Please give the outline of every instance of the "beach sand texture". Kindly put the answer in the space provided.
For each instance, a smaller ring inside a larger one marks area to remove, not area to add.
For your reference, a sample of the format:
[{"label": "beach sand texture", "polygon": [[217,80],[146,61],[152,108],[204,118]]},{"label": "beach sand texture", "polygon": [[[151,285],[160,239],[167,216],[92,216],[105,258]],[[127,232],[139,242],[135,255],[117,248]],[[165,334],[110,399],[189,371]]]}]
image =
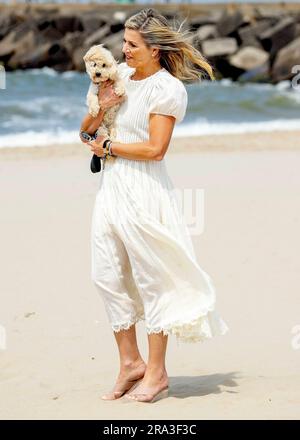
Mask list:
[{"label": "beach sand texture", "polygon": [[[173,139],[166,157],[169,174],[177,188],[204,189],[205,222],[203,234],[192,236],[199,264],[211,275],[217,290],[217,309],[230,328],[227,334],[202,343],[177,345],[175,338],[169,338],[166,367],[170,378],[170,397],[152,404],[101,401],[101,395],[111,389],[118,372],[118,357],[116,344],[102,302],[90,278],[90,220],[100,177],[89,172],[90,152],[84,145],[34,149],[4,149],[0,151],[1,257],[0,293],[1,297],[0,324],[6,329],[6,349],[0,350],[0,419],[178,419],[299,419],[300,395],[300,341],[295,345],[297,327],[300,323],[299,269],[300,227],[300,175],[299,132],[282,132]],[[138,340],[143,356],[147,361],[147,341],[143,321],[137,325]]]}]

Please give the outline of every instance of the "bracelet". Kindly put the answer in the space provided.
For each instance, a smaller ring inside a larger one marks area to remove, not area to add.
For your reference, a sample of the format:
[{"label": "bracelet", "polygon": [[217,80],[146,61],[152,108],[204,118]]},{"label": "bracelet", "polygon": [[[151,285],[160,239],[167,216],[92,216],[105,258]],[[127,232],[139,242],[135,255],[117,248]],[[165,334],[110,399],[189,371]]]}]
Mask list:
[{"label": "bracelet", "polygon": [[103,148],[105,152],[105,158],[107,155],[112,157],[116,157],[116,155],[114,155],[111,149],[112,141],[108,138],[104,141],[103,146]]},{"label": "bracelet", "polygon": [[112,146],[112,142],[111,140],[108,144],[109,155],[113,157],[117,157],[114,153],[113,155]]},{"label": "bracelet", "polygon": [[103,146],[103,148],[105,156],[106,159],[106,157],[109,153],[108,147],[107,145],[109,141],[110,143],[110,139],[108,138],[104,141]]}]

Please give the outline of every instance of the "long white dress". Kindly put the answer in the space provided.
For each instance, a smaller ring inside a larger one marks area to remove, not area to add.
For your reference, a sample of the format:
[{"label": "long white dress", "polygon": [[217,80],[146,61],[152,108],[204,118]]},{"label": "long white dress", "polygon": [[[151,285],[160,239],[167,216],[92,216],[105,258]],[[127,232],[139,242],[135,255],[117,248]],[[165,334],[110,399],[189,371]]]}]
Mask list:
[{"label": "long white dress", "polygon": [[[99,189],[96,196],[92,219],[91,234],[92,278],[103,300],[107,315],[112,328],[115,332],[128,328],[140,320],[145,320],[147,333],[155,333],[163,331],[165,335],[176,335],[177,341],[188,342],[196,342],[226,333],[228,327],[215,310],[216,294],[211,278],[198,264],[189,232],[180,209],[174,186],[167,172],[165,161],[125,159],[119,156],[106,160],[105,167],[100,173]],[[125,83],[127,98],[122,104],[116,118],[117,142],[132,143],[147,141],[149,137],[149,113],[160,113],[176,116],[176,124],[183,120],[186,110],[188,98],[184,84],[163,68],[145,79],[136,81],[130,78],[135,70],[122,62],[119,66],[119,71]]]}]

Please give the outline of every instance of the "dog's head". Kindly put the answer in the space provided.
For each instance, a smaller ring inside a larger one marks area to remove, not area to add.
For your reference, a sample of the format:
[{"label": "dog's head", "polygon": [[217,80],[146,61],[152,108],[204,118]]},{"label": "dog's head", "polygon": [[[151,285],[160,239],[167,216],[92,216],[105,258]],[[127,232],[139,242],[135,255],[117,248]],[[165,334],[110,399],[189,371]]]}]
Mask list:
[{"label": "dog's head", "polygon": [[109,79],[115,80],[117,73],[117,63],[113,57],[110,51],[104,48],[102,44],[91,46],[83,58],[86,66],[86,70],[89,75],[92,82],[98,85],[100,83],[105,81]]}]

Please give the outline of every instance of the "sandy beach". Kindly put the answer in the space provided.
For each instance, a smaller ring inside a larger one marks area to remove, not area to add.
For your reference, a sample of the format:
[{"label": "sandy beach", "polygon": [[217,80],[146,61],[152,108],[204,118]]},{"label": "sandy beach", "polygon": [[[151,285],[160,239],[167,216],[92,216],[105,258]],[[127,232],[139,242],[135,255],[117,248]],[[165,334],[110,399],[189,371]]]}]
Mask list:
[{"label": "sandy beach", "polygon": [[[124,403],[123,399],[109,402],[101,400],[101,395],[112,388],[118,369],[117,345],[107,319],[103,304],[90,279],[90,222],[100,177],[89,172],[90,152],[83,144],[37,148],[12,148],[0,149],[1,258],[0,299],[0,324],[6,330],[6,349],[0,349],[0,419],[250,419],[299,419],[300,393],[300,311],[298,252],[300,247],[300,145],[298,132],[274,132],[173,139],[165,159],[169,174],[177,188],[205,189],[205,226],[202,234],[192,236],[199,264],[212,276],[217,292],[217,309],[230,328],[227,334],[202,343],[177,345],[175,338],[169,338],[166,367],[170,378],[170,397],[153,404]],[[147,341],[143,321],[136,326],[142,355],[147,361]]]}]

